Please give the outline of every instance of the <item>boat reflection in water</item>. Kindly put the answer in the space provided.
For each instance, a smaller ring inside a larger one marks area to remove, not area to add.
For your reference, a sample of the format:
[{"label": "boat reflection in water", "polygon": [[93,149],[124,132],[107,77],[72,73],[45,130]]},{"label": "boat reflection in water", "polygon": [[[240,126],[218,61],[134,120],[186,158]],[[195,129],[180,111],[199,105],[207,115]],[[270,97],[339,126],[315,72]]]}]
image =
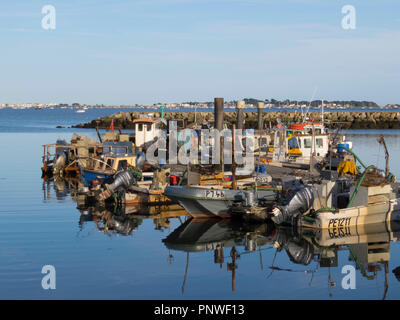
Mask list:
[{"label": "boat reflection in water", "polygon": [[[99,231],[108,235],[116,234],[125,235],[132,235],[142,223],[144,219],[152,219],[155,226],[154,229],[162,231],[170,229],[170,218],[178,218],[181,216],[187,216],[187,212],[180,208],[176,210],[171,209],[167,211],[158,208],[162,211],[155,212],[155,208],[148,208],[141,210],[136,209],[131,206],[127,207],[119,207],[109,208],[94,206],[96,207],[82,207],[77,209],[82,213],[79,220],[79,226],[80,230],[83,230],[84,225],[89,222],[95,222],[96,226]],[[136,214],[131,214],[132,210]],[[151,210],[152,214],[147,213]]]},{"label": "boat reflection in water", "polygon": [[[232,272],[232,290],[235,291],[235,282],[236,270],[238,266],[236,262],[240,257],[241,254],[249,253],[259,249],[261,266],[262,266],[261,247],[271,243],[274,235],[274,228],[273,224],[245,224],[241,222],[233,220],[209,219],[196,219],[190,218],[175,230],[166,238],[163,241],[166,246],[169,250],[187,251],[187,259],[184,280],[182,287],[183,294],[188,272],[189,258],[189,253],[193,252],[214,251],[214,263],[222,265],[226,257],[224,255],[224,248],[231,248],[229,256],[230,262],[227,263],[227,270]],[[238,253],[237,246],[244,246],[246,253]]]},{"label": "boat reflection in water", "polygon": [[130,235],[136,231],[138,226],[142,224],[143,219],[152,219],[155,226],[154,230],[170,230],[170,218],[179,218],[183,216],[188,216],[187,212],[178,205],[163,205],[145,206],[138,204],[131,204],[127,206],[118,204],[113,205],[102,203],[88,203],[83,199],[81,199],[78,190],[83,186],[83,182],[77,179],[71,179],[55,178],[43,182],[43,200],[48,201],[52,199],[51,189],[54,188],[54,194],[57,200],[65,200],[70,196],[73,201],[77,203],[77,208],[81,214],[79,220],[79,228],[82,232],[85,224],[90,222],[94,222],[98,230],[108,235],[116,234],[125,235]]},{"label": "boat reflection in water", "polygon": [[42,187],[43,193],[43,200],[46,201],[51,199],[51,188],[53,187],[55,194],[56,200],[66,200],[70,196],[76,202],[77,191],[81,185],[80,179],[72,178],[64,178],[56,177],[51,180],[47,179],[43,179]]},{"label": "boat reflection in water", "polygon": [[[101,207],[97,203],[92,206],[80,201],[78,190],[80,182],[72,180],[59,180],[43,183],[44,201],[51,200],[51,191],[52,186],[57,200],[63,200],[69,195],[75,201],[80,212],[79,227],[81,232],[88,223],[94,223],[100,232],[109,236],[118,235],[128,236],[136,232],[145,219],[153,219],[154,229],[169,232],[171,219],[176,218],[181,224],[163,240],[164,245],[170,250],[186,252],[186,265],[182,288],[183,293],[187,279],[190,254],[207,251],[214,251],[213,262],[222,266],[226,261],[227,271],[232,273],[232,291],[236,290],[235,281],[240,258],[249,255],[257,255],[262,270],[268,269],[265,278],[268,279],[277,273],[294,272],[311,277],[310,284],[317,272],[322,272],[322,268],[328,268],[328,275],[329,295],[332,295],[332,288],[337,285],[331,274],[331,269],[341,267],[346,264],[350,264],[367,280],[379,279],[378,275],[384,275],[384,291],[381,297],[385,298],[388,290],[389,280],[390,242],[400,241],[400,222],[393,221],[382,224],[359,225],[355,227],[344,226],[327,229],[314,229],[303,227],[277,227],[271,223],[255,224],[234,220],[212,219],[197,219],[189,218],[186,211],[177,205],[144,206],[140,205]],[[304,266],[314,266],[306,270],[298,270],[290,264],[280,265],[276,264],[277,256],[285,252],[292,263]],[[400,281],[400,266],[391,268],[396,279]],[[272,250],[269,260],[263,259],[263,254]],[[173,255],[169,252],[168,262],[173,261]],[[339,261],[339,251],[341,259],[347,261]]]},{"label": "boat reflection in water", "polygon": [[130,216],[120,212],[113,212],[104,208],[103,209],[98,208],[94,209],[87,209],[81,210],[81,215],[79,220],[79,224],[80,230],[83,230],[85,223],[90,222],[94,222],[98,230],[103,233],[110,236],[114,234],[117,234],[126,236],[130,235],[137,230],[137,227],[142,224],[142,219],[136,217]]},{"label": "boat reflection in water", "polygon": [[[214,263],[224,264],[224,248],[231,248],[229,256],[230,261],[227,265],[227,270],[232,272],[232,290],[235,291],[235,271],[238,267],[237,260],[244,254],[259,254],[261,267],[263,269],[262,250],[276,249],[266,278],[271,277],[274,272],[300,272],[304,274],[311,274],[311,282],[316,272],[321,268],[329,268],[329,295],[332,296],[332,287],[336,286],[336,282],[331,279],[331,268],[338,267],[338,251],[348,251],[348,264],[353,265],[361,274],[365,278],[369,280],[377,279],[378,272],[384,272],[384,289],[383,298],[385,298],[388,288],[388,281],[390,253],[390,242],[399,240],[400,232],[400,223],[381,224],[331,230],[299,229],[284,227],[275,228],[272,224],[246,224],[225,220],[211,220],[189,219],[170,234],[163,242],[168,249],[187,252],[186,269],[182,287],[183,292],[188,272],[189,254],[204,251],[214,251]],[[277,254],[285,252],[293,263],[307,266],[315,261],[315,268],[310,270],[302,271],[281,267],[275,264]],[[392,271],[400,282],[400,266]],[[239,252],[239,247],[244,247],[244,252]]]}]

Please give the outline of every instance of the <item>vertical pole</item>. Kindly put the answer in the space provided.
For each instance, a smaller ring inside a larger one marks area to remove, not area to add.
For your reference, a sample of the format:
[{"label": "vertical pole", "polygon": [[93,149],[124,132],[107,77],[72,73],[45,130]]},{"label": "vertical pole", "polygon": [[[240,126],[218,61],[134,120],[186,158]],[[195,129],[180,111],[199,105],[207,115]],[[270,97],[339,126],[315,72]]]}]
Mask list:
[{"label": "vertical pole", "polygon": [[262,130],[263,128],[263,116],[264,102],[258,102],[258,108],[257,106],[258,112],[258,130]]},{"label": "vertical pole", "polygon": [[[214,128],[218,130],[220,134],[223,129],[224,105],[224,99],[222,98],[214,98]],[[224,172],[224,162],[223,155],[224,157],[223,146],[223,138],[221,134],[220,139],[220,157],[221,171]]]},{"label": "vertical pole", "polygon": [[187,252],[187,258],[185,272],[184,279],[181,290],[182,290],[182,294],[184,293],[184,289],[185,285],[188,272],[189,260],[189,252]]},{"label": "vertical pole", "polygon": [[236,171],[235,154],[235,124],[233,124],[232,137],[232,189],[236,190],[237,189],[236,182]]},{"label": "vertical pole", "polygon": [[160,107],[161,114],[161,118],[164,118],[164,107],[162,104]]},{"label": "vertical pole", "polygon": [[214,101],[214,128],[215,128],[220,131],[223,130],[224,112],[224,99],[222,98],[215,98]]},{"label": "vertical pole", "polygon": [[315,152],[315,144],[314,146],[315,141],[315,137],[314,124],[312,124],[312,143],[311,148],[312,146],[310,157],[310,175],[313,171],[313,159]]},{"label": "vertical pole", "polygon": [[[263,129],[263,116],[264,102],[258,102],[258,107],[257,105],[258,111],[258,126],[259,134],[255,137],[257,137],[257,144],[260,151],[261,133]],[[258,162],[258,167],[259,165],[259,160]],[[257,172],[258,174],[258,171]]]},{"label": "vertical pole", "polygon": [[243,129],[244,127],[244,115],[243,111],[245,104],[245,102],[243,101],[238,101],[237,104],[237,118],[236,125],[237,129]]},{"label": "vertical pole", "polygon": [[322,126],[324,123],[324,102],[322,99],[321,111],[322,115],[321,113]]},{"label": "vertical pole", "polygon": [[383,135],[381,135],[379,140],[377,141],[384,146],[385,156],[385,177],[388,177],[389,173],[389,155],[385,141]]}]

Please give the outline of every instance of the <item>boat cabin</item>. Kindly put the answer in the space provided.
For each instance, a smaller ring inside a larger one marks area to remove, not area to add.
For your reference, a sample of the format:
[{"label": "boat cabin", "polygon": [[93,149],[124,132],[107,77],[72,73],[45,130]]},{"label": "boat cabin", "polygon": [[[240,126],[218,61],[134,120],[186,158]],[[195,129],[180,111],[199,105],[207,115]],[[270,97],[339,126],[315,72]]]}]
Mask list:
[{"label": "boat cabin", "polygon": [[329,151],[329,138],[328,134],[306,134],[301,131],[288,131],[288,129],[279,129],[275,131],[273,154],[273,159],[277,161],[284,161],[288,158],[293,159],[309,159],[313,155],[320,157],[325,157]]},{"label": "boat cabin", "polygon": [[[297,138],[298,149],[300,150],[302,156],[309,158],[314,152],[316,156],[324,157],[328,154],[329,150],[329,140],[328,135],[324,134],[315,134],[313,140],[313,135],[302,135],[292,136],[292,139]],[[290,149],[290,139],[288,143]]]},{"label": "boat cabin", "polygon": [[98,160],[95,165],[94,170],[102,170],[106,171],[111,170],[115,172],[127,169],[128,165],[133,166],[137,165],[136,164],[136,156],[105,156],[103,160]]},{"label": "boat cabin", "polygon": [[326,130],[325,126],[321,123],[316,123],[311,121],[307,121],[302,125],[304,131],[303,132],[308,134],[312,134],[314,129],[314,134],[323,134],[327,133]]},{"label": "boat cabin", "polygon": [[132,155],[134,150],[133,148],[133,144],[131,142],[121,141],[116,142],[112,141],[104,141],[102,145],[103,149],[103,154],[108,155],[115,155],[119,156]]},{"label": "boat cabin", "polygon": [[152,141],[158,135],[159,131],[156,127],[156,123],[153,119],[145,118],[139,118],[141,119],[137,119],[133,120],[135,132],[135,144],[138,148],[148,142]]}]

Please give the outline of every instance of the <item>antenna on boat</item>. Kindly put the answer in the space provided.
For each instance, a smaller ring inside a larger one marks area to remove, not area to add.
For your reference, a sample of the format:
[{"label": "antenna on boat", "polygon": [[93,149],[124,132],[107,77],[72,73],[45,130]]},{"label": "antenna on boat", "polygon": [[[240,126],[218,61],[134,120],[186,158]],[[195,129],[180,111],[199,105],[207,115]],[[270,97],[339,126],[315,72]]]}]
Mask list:
[{"label": "antenna on boat", "polygon": [[311,104],[315,96],[318,89],[318,87],[315,87],[314,90],[313,94],[310,100],[309,105],[306,112],[303,117],[303,123],[304,123],[307,116],[308,115]]},{"label": "antenna on boat", "polygon": [[321,100],[321,117],[322,125],[324,125],[324,100]]}]

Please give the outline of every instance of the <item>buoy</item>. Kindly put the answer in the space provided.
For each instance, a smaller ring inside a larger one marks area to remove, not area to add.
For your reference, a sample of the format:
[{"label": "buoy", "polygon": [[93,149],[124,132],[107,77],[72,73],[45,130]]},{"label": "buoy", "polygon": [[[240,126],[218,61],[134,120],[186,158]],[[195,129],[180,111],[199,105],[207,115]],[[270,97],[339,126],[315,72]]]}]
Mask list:
[{"label": "buoy", "polygon": [[174,175],[173,175],[171,176],[170,177],[170,185],[177,185],[179,181],[179,177]]}]

